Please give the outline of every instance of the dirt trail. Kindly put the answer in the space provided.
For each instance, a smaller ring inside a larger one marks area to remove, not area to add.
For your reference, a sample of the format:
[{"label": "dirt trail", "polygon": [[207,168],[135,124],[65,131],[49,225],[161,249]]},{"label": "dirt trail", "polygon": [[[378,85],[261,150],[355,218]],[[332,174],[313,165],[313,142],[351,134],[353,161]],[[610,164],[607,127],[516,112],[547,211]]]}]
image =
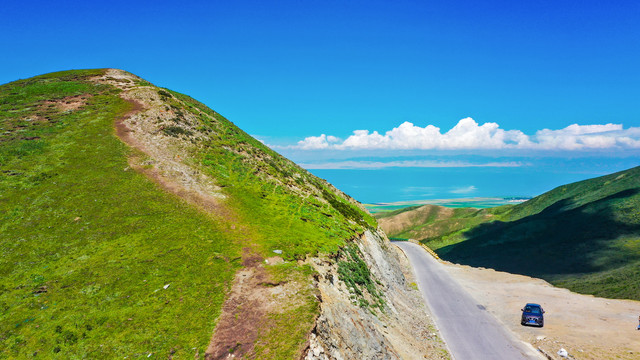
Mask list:
[{"label": "dirt trail", "polygon": [[[640,313],[640,302],[636,301],[607,299],[573,293],[566,289],[557,288],[540,279],[496,271],[492,269],[475,268],[445,262],[447,271],[482,305],[522,339],[543,350],[555,359],[560,359],[556,352],[561,348],[566,349],[573,358],[598,360],[609,359],[640,359],[640,331],[636,330]],[[544,328],[525,327],[520,325],[520,310],[527,301],[541,304],[546,311]]]},{"label": "dirt trail", "polygon": [[[135,154],[129,157],[129,165],[135,170],[143,174],[160,186],[162,189],[179,197],[194,205],[198,206],[208,212],[222,216],[226,219],[233,218],[228,209],[220,204],[219,198],[207,195],[189,188],[180,183],[179,179],[173,179],[165,173],[161,171],[156,167],[145,167],[141,158]],[[150,154],[150,152],[143,143],[131,135],[131,131],[124,122],[130,117],[144,110],[145,106],[141,102],[134,100],[127,99],[125,100],[133,105],[132,109],[115,122],[115,127],[117,136],[130,147],[138,150],[145,154]]]},{"label": "dirt trail", "polygon": [[269,281],[269,276],[261,264],[263,260],[260,256],[253,254],[251,249],[245,247],[243,257],[243,268],[236,274],[232,290],[224,304],[221,314],[205,354],[205,360],[215,360],[253,355],[255,342],[259,335],[259,331],[268,323],[268,314],[273,312],[273,305],[264,300],[271,297],[270,289],[260,285]]},{"label": "dirt trail", "polygon": [[[111,68],[104,77],[95,78],[95,82],[108,83],[122,89],[121,97],[132,105],[131,109],[115,122],[116,135],[126,144],[137,151],[130,155],[128,163],[131,168],[143,174],[166,191],[200,208],[228,225],[228,230],[241,234],[245,248],[242,255],[243,267],[237,273],[204,356],[207,360],[253,357],[256,340],[271,327],[270,315],[282,313],[289,306],[298,304],[308,295],[303,288],[306,284],[298,281],[290,281],[274,284],[265,268],[264,259],[253,251],[254,245],[244,226],[240,225],[236,215],[223,201],[225,196],[215,182],[189,165],[190,158],[189,143],[162,134],[155,119],[170,118],[172,113],[162,110],[166,106],[154,87],[135,87],[133,75]],[[274,265],[282,260],[278,256],[267,260]],[[193,118],[193,114],[186,114],[186,118]]]}]

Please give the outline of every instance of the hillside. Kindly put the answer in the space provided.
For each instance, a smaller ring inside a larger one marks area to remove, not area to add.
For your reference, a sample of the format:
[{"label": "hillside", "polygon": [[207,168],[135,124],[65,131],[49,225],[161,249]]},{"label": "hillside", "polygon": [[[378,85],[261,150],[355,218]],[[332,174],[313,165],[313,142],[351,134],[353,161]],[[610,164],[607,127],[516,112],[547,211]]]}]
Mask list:
[{"label": "hillside", "polygon": [[[0,358],[24,358],[38,355],[59,358],[159,357],[225,359],[230,353],[240,357],[285,359],[298,358],[308,349],[311,331],[318,335],[317,346],[330,335],[316,331],[316,320],[327,312],[328,306],[320,301],[323,289],[313,257],[334,265],[324,270],[337,292],[335,303],[346,302],[345,318],[356,317],[365,324],[395,304],[390,294],[406,291],[397,262],[390,265],[402,287],[384,277],[374,264],[361,269],[371,247],[384,246],[384,235],[376,233],[376,222],[360,204],[255,140],[219,114],[187,96],[154,86],[134,75],[113,68],[52,73],[0,86],[0,299]],[[370,341],[387,344],[393,354],[393,346],[379,332],[372,330]],[[361,351],[347,340],[341,345]]]},{"label": "hillside", "polygon": [[435,205],[425,205],[386,212],[378,213],[374,215],[385,232],[390,238],[414,239],[428,243],[430,247],[436,249],[451,243],[451,238],[459,238],[460,233],[479,224],[497,219],[497,215],[505,211],[506,207],[484,209],[466,208],[452,208]]},{"label": "hillside", "polygon": [[[425,244],[434,248],[443,259],[473,266],[492,268],[513,273],[539,277],[558,285],[579,292],[614,298],[626,298],[640,300],[640,285],[637,281],[640,275],[640,166],[626,171],[562,186],[516,206],[496,208],[492,210],[494,217],[478,224],[468,221],[469,226],[459,231],[451,232],[444,231],[437,236],[422,239]],[[414,223],[412,228],[420,228]],[[425,226],[434,226],[427,222]],[[407,232],[412,230],[398,230]]]}]

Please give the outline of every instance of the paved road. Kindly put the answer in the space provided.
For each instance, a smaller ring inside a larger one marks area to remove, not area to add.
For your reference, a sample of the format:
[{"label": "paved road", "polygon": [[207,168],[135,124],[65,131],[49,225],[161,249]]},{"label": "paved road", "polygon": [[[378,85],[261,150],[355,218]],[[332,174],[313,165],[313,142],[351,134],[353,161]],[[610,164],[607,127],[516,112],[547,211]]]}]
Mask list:
[{"label": "paved road", "polygon": [[442,265],[422,248],[418,245],[407,242],[393,242],[405,252],[414,270],[419,287],[434,317],[436,323],[451,353],[455,360],[488,360],[545,359],[531,347],[525,344],[518,339],[502,325],[464,290],[446,271]]}]

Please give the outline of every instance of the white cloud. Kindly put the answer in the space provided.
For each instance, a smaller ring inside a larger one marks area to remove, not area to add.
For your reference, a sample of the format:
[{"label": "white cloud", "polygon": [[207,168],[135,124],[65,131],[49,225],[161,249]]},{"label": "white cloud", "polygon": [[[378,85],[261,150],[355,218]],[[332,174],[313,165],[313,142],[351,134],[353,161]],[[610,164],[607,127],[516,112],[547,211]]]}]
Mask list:
[{"label": "white cloud", "polygon": [[619,137],[621,138],[617,138],[617,141],[622,144],[623,144],[627,147],[632,148],[640,148],[640,140],[636,139],[633,139],[629,137]]},{"label": "white cloud", "polygon": [[535,136],[537,147],[542,149],[553,150],[574,150],[614,148],[619,146],[624,147],[635,147],[624,141],[618,141],[628,134],[635,134],[637,137],[637,128],[631,128],[626,131],[623,128],[622,124],[609,124],[603,125],[583,125],[573,124],[563,129],[557,130],[544,129],[537,132]]},{"label": "white cloud", "polygon": [[302,149],[308,150],[323,149],[327,149],[337,143],[341,141],[341,139],[337,137],[329,135],[322,134],[319,136],[313,137],[315,136],[308,137],[303,140],[298,142],[298,147]]},{"label": "white cloud", "polygon": [[387,162],[375,161],[348,161],[317,163],[303,163],[298,165],[306,169],[377,169],[393,167],[431,168],[455,168],[478,167],[519,167],[529,165],[518,162],[500,162],[478,163],[472,163],[461,161],[441,161],[419,160],[406,160],[404,161],[391,161]]},{"label": "white cloud", "polygon": [[298,142],[298,147],[305,150],[314,149],[325,149],[329,147],[329,142],[328,144],[327,138],[325,134],[321,134],[320,136],[314,137],[315,136],[308,137],[303,140]]},{"label": "white cloud", "polygon": [[[610,123],[605,125],[583,125],[573,124],[561,130],[554,131],[560,133],[564,133],[577,135],[588,134],[600,133],[614,131],[618,131],[623,130],[622,124],[612,124]],[[550,131],[552,130],[544,129]]]},{"label": "white cloud", "polygon": [[595,149],[640,148],[640,127],[624,129],[622,124],[586,125],[574,124],[558,130],[543,129],[538,131],[533,135],[528,135],[519,130],[502,130],[497,123],[485,123],[481,125],[471,118],[463,118],[453,128],[443,134],[438,127],[431,125],[421,127],[407,121],[381,135],[378,131],[356,130],[343,141],[338,137],[324,135],[308,137],[298,143],[296,148],[308,150],[326,149],[345,150],[363,149],[368,150],[420,150],[503,149],[567,150],[571,151]]}]

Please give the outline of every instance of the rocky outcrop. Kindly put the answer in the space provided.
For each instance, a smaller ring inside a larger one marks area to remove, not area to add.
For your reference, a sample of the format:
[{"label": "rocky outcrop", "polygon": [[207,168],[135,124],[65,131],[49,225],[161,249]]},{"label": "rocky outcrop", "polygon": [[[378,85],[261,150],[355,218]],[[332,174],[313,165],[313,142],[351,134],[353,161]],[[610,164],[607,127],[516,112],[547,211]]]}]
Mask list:
[{"label": "rocky outcrop", "polygon": [[433,359],[444,359],[449,358],[445,345],[441,340],[413,279],[413,274],[403,253],[389,241],[382,232],[367,231],[360,238],[355,240],[363,261],[367,264],[384,304],[381,309],[372,306],[362,305],[358,296],[347,285],[338,272],[340,261],[346,261],[344,255],[336,259],[324,259],[316,258],[311,261],[319,275],[316,284],[320,292],[321,312],[316,322],[316,326],[309,338],[309,347],[304,358],[309,360],[342,359],[422,359],[426,357]]}]

